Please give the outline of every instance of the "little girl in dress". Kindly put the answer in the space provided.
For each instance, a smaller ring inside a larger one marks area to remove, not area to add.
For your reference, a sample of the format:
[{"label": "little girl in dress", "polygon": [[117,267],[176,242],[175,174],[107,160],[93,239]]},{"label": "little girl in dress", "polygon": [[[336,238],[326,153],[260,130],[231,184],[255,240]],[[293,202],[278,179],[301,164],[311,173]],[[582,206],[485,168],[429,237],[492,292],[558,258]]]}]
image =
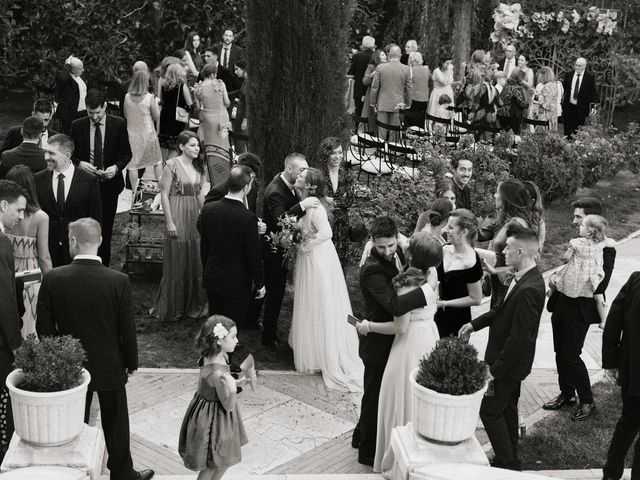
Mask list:
[{"label": "little girl in dress", "polygon": [[[603,327],[606,317],[606,305],[603,294],[593,294],[604,277],[603,262],[603,250],[605,246],[610,246],[614,243],[612,239],[606,238],[607,220],[600,215],[587,215],[581,223],[579,233],[581,237],[570,240],[568,249],[563,258],[568,262],[564,268],[555,275],[555,288],[569,298],[586,297],[594,297],[601,322],[599,326]],[[552,286],[554,282],[552,278]]]},{"label": "little girl in dress", "polygon": [[244,427],[237,408],[237,385],[248,380],[243,378],[237,382],[231,375],[228,363],[228,354],[233,352],[238,342],[236,324],[226,316],[214,315],[209,318],[202,327],[196,339],[196,344],[202,355],[203,361],[198,384],[198,389],[188,407],[182,423],[179,440],[179,453],[186,467],[191,470],[200,471],[197,480],[219,480],[229,467],[241,462],[241,446],[248,442]]}]

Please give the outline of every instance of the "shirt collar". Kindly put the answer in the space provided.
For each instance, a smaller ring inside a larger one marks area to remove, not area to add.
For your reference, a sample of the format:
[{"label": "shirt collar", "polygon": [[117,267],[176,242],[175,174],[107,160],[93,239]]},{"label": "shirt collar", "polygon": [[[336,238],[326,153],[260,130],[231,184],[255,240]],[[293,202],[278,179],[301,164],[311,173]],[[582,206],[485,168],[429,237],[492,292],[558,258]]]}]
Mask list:
[{"label": "shirt collar", "polygon": [[89,260],[98,261],[102,263],[102,260],[100,256],[87,254],[77,254],[74,258],[74,260]]},{"label": "shirt collar", "polygon": [[69,166],[64,170],[59,172],[57,171],[54,172],[56,177],[62,174],[66,177],[64,178],[69,178],[72,176],[75,169],[73,162],[70,162]]},{"label": "shirt collar", "polygon": [[244,201],[241,199],[231,196],[227,194],[224,198],[231,200],[237,201],[243,204],[244,207]]},{"label": "shirt collar", "polygon": [[520,281],[523,276],[530,270],[537,266],[535,262],[531,265],[521,270],[515,272],[514,277],[516,282]]},{"label": "shirt collar", "polygon": [[280,176],[285,183],[289,189],[293,191],[294,187],[286,178],[283,172],[282,174],[281,172]]},{"label": "shirt collar", "polygon": [[3,224],[0,220],[0,231],[3,233],[5,233],[5,229]]}]

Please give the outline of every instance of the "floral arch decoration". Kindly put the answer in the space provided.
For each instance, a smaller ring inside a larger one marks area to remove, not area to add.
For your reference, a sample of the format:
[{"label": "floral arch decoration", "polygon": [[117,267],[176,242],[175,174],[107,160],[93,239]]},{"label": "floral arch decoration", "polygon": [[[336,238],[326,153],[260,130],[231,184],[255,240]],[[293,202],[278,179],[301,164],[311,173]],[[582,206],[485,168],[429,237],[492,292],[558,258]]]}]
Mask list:
[{"label": "floral arch decoration", "polygon": [[561,9],[554,12],[525,12],[519,3],[511,4],[501,4],[493,11],[494,29],[490,37],[495,50],[502,50],[511,43],[528,58],[528,66],[536,70],[543,66],[550,66],[559,79],[572,69],[575,58],[583,57],[588,60],[588,68],[595,75],[600,99],[599,110],[606,123],[611,123],[617,95],[617,72],[616,63],[613,59],[622,17],[620,11],[612,9],[603,9],[593,6]]}]

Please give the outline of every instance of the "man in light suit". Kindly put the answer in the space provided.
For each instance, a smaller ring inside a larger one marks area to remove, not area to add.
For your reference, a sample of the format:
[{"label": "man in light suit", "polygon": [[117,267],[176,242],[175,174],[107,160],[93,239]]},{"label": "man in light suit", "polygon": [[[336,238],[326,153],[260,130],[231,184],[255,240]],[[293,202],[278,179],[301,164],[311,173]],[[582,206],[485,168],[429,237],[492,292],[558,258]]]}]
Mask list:
[{"label": "man in light suit", "polygon": [[71,221],[86,217],[92,217],[100,222],[101,216],[100,189],[97,177],[75,167],[71,160],[74,148],[73,142],[67,135],[59,134],[50,138],[49,143],[45,151],[45,158],[49,169],[35,175],[36,189],[41,208],[49,217],[49,249],[53,267],[65,265],[71,262],[68,241],[68,226]]},{"label": "man in light suit", "polygon": [[71,138],[75,145],[73,160],[78,168],[96,177],[100,183],[101,205],[102,209],[101,218],[102,235],[103,239],[99,253],[105,266],[110,266],[112,229],[117,209],[118,197],[124,188],[124,179],[122,173],[132,157],[126,124],[124,119],[106,114],[106,102],[103,92],[92,88],[87,94],[86,100],[88,116],[74,121],[71,130]]},{"label": "man in light suit", "polygon": [[44,158],[44,150],[38,146],[44,129],[44,123],[41,118],[34,116],[30,116],[24,120],[21,132],[22,143],[16,147],[0,154],[0,179],[5,178],[9,170],[16,165],[24,165],[29,167],[34,176],[37,172],[47,169],[47,164]]},{"label": "man in light suit", "polygon": [[[14,255],[12,243],[4,233],[5,228],[13,228],[19,220],[24,218],[24,212],[26,208],[26,193],[23,188],[11,181],[0,180],[0,383],[0,390],[3,396],[7,398],[7,403],[0,405],[0,413],[4,414],[5,422],[3,434],[9,443],[14,430],[11,404],[5,384],[8,374],[13,370],[14,352],[20,345],[22,341],[21,330],[21,320],[18,313],[16,297]],[[0,445],[0,462],[2,459],[7,445]]]},{"label": "man in light suit", "polygon": [[[48,142],[48,138],[58,133],[48,127],[52,117],[53,106],[50,101],[43,99],[39,99],[34,102],[31,113],[31,116],[38,117],[43,121],[44,129],[41,136],[40,135],[38,146],[45,148]],[[1,147],[0,148],[0,153],[10,150],[20,145],[23,141],[21,130],[22,130],[22,125],[13,127],[9,130]]]},{"label": "man in light suit", "polygon": [[80,340],[87,354],[85,367],[91,375],[85,410],[85,422],[88,422],[93,393],[97,391],[101,413],[101,422],[108,454],[108,465],[111,480],[148,480],[155,474],[152,470],[134,471],[130,450],[129,420],[125,385],[128,378],[138,367],[138,351],[130,283],[127,275],[108,268],[102,264],[97,252],[101,239],[101,230],[98,222],[90,218],[83,218],[69,224],[69,237],[70,255],[74,257],[72,264],[53,269],[44,276],[38,298],[36,328],[38,335],[71,335]]},{"label": "man in light suit", "polygon": [[209,304],[209,315],[219,314],[229,317],[241,327],[245,327],[253,297],[263,297],[265,292],[260,239],[258,232],[258,218],[254,213],[247,209],[245,201],[252,184],[251,170],[247,166],[237,165],[231,169],[227,180],[228,192],[221,200],[209,203],[204,206],[198,220],[198,229],[201,235],[201,258],[203,266],[203,286],[207,293]]},{"label": "man in light suit", "polygon": [[539,247],[538,240],[535,232],[518,224],[508,226],[506,245],[504,251],[506,264],[515,268],[515,275],[510,285],[504,300],[497,308],[486,313],[466,324],[460,329],[459,336],[466,336],[490,325],[489,337],[484,360],[488,365],[494,393],[490,396],[484,396],[480,411],[481,418],[495,454],[491,466],[515,470],[521,470],[518,454],[518,405],[521,383],[530,373],[535,353],[536,340],[545,298],[545,283],[536,263]]},{"label": "man in light suit", "polygon": [[400,121],[399,110],[410,108],[411,104],[413,86],[411,76],[410,68],[400,62],[401,52],[400,47],[396,45],[391,48],[388,56],[389,62],[378,65],[374,73],[371,89],[371,106],[376,109],[378,121],[392,125],[400,125]]},{"label": "man in light suit", "polygon": [[592,108],[592,104],[597,101],[597,92],[595,80],[592,74],[586,71],[587,61],[583,58],[579,58],[575,60],[574,71],[567,74],[563,82],[564,94],[562,102],[562,113],[564,125],[564,134],[570,139],[578,128],[584,124]]}]

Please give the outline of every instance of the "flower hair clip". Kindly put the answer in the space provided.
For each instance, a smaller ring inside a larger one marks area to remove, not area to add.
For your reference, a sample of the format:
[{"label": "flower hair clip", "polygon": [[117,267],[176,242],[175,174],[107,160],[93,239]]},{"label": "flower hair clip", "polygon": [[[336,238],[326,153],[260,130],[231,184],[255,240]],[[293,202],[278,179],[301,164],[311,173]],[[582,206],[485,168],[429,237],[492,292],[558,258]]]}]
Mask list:
[{"label": "flower hair clip", "polygon": [[213,333],[215,337],[221,340],[225,337],[226,337],[229,332],[228,331],[222,324],[223,323],[217,323],[213,329]]}]

